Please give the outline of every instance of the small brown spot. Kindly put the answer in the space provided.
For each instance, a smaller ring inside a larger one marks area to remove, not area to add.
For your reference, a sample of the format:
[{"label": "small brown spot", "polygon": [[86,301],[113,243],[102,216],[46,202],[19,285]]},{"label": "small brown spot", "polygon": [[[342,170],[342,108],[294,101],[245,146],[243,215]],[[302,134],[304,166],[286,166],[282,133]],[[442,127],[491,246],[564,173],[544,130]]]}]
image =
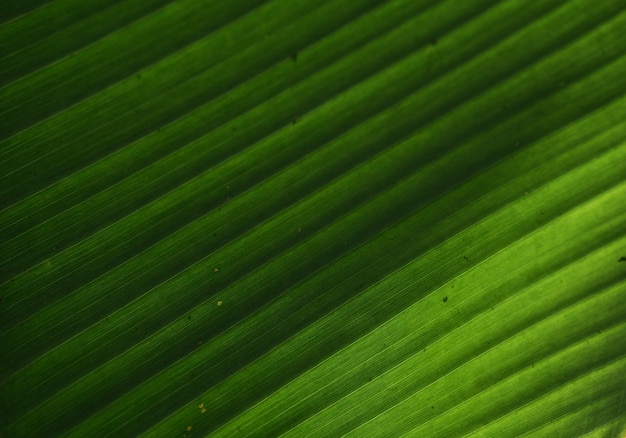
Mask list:
[{"label": "small brown spot", "polygon": [[215,274],[216,273],[220,271],[219,270],[216,266],[214,269]]},{"label": "small brown spot", "polygon": [[192,426],[190,425],[189,426],[188,425],[186,429],[189,433],[192,429]]},{"label": "small brown spot", "polygon": [[202,409],[201,410],[202,415],[203,414],[206,413],[206,409],[204,408]]},{"label": "small brown spot", "polygon": [[217,305],[220,306],[224,303],[221,301],[217,301]]},{"label": "small brown spot", "polygon": [[202,404],[201,402],[198,406],[198,408],[203,408],[204,406],[203,402]]}]

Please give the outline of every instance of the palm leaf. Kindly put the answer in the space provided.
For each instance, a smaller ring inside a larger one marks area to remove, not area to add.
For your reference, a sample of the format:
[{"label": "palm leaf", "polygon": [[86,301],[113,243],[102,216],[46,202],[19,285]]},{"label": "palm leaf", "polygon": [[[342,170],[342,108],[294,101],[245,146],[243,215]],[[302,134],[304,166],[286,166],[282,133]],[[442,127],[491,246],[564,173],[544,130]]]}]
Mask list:
[{"label": "palm leaf", "polygon": [[357,437],[436,436],[624,436],[626,405],[626,262],[626,5],[620,0],[457,1],[395,0],[240,0],[27,1],[9,2],[0,13],[0,254],[0,402],[3,436],[353,436]]}]

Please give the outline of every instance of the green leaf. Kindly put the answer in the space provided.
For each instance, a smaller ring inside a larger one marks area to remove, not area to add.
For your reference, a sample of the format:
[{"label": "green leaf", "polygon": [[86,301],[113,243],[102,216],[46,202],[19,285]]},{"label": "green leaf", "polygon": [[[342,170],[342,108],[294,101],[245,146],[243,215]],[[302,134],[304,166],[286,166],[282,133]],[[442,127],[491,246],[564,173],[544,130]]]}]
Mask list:
[{"label": "green leaf", "polygon": [[626,25],[626,4],[621,0],[440,0],[239,0],[27,0],[5,4],[0,13],[0,436],[98,436],[479,437],[554,436],[622,437],[626,431]]}]

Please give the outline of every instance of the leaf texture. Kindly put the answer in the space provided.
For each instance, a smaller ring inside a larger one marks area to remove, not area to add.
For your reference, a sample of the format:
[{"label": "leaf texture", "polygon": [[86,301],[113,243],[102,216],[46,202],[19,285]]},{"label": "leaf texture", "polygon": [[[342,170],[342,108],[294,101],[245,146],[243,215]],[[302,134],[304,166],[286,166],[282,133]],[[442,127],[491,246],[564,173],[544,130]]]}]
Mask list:
[{"label": "leaf texture", "polygon": [[626,6],[622,0],[469,0],[320,0],[118,0],[10,1],[0,14],[0,432],[5,437],[56,436],[478,437],[621,437],[626,431]]}]

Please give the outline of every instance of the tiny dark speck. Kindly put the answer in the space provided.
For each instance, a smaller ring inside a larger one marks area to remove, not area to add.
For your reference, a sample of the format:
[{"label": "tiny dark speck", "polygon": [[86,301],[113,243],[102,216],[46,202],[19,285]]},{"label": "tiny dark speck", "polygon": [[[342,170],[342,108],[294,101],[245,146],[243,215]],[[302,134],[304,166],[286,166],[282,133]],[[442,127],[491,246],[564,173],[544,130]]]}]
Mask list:
[{"label": "tiny dark speck", "polygon": [[188,316],[188,320],[192,319],[191,318],[191,316]]},{"label": "tiny dark speck", "polygon": [[626,256],[622,256],[618,261],[619,262],[626,262]]},{"label": "tiny dark speck", "polygon": [[448,297],[446,295],[443,299],[443,301],[444,303],[448,301]]},{"label": "tiny dark speck", "polygon": [[299,54],[295,53],[291,56],[291,58],[293,62],[297,62],[298,55]]},{"label": "tiny dark speck", "polygon": [[439,39],[435,38],[431,40],[431,45],[433,45],[433,46],[437,44],[438,40]]}]

